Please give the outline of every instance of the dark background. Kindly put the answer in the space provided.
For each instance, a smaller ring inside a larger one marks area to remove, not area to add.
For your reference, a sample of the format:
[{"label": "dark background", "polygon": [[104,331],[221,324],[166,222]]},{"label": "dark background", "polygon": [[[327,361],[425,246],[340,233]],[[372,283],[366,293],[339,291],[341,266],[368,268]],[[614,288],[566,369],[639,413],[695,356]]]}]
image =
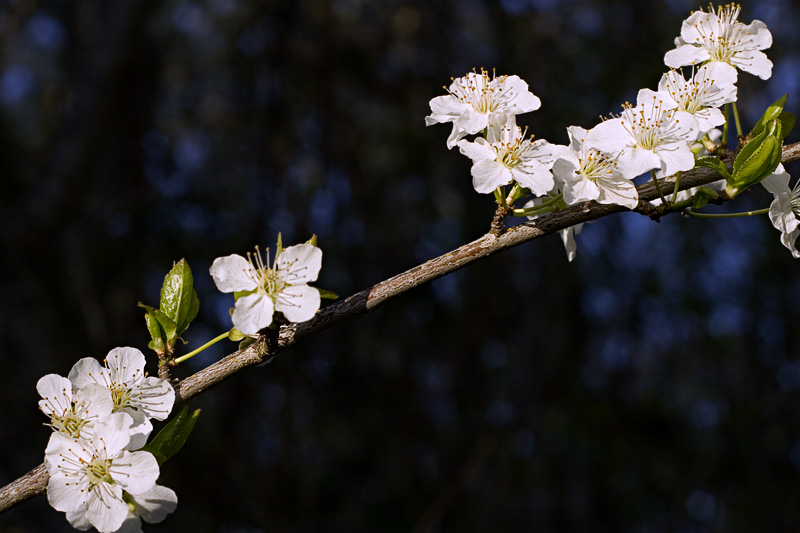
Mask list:
[{"label": "dark background", "polygon": [[[565,144],[567,125],[592,126],[643,87],[655,88],[665,68],[662,59],[695,3],[681,0],[642,2],[575,0],[432,1],[358,0],[278,1],[7,0],[0,11],[0,292],[0,483],[6,483],[41,463],[49,432],[37,407],[36,381],[46,373],[66,374],[79,357],[103,357],[115,345],[145,348],[148,339],[138,301],[157,305],[159,287],[172,262],[185,256],[194,271],[202,309],[186,336],[190,350],[228,328],[232,296],[216,292],[207,270],[215,257],[273,245],[279,231],[288,246],[316,233],[325,256],[318,285],[346,296],[484,234],[493,213],[493,197],[472,190],[467,158],[444,147],[450,125],[423,126],[429,103],[451,79],[480,66],[523,77],[543,102],[541,110],[518,117],[538,137]],[[179,493],[179,509],[153,531],[470,531],[795,531],[800,529],[800,308],[799,267],[765,217],[710,222],[670,216],[658,224],[636,214],[622,214],[585,227],[571,265],[555,235],[516,248],[394,299],[376,312],[339,325],[280,354],[272,364],[237,376],[190,403],[204,413],[186,449],[162,468],[162,482]],[[744,7],[742,21],[764,20],[774,35],[772,80],[739,74],[740,112],[750,125],[769,102],[789,91],[788,109],[797,113],[800,60],[800,10],[791,0],[764,0]],[[65,518],[39,496],[0,516],[0,530],[26,532],[68,530]],[[176,373],[185,376],[236,348],[226,341],[194,358]],[[772,198],[759,187],[729,208],[764,208]]]}]

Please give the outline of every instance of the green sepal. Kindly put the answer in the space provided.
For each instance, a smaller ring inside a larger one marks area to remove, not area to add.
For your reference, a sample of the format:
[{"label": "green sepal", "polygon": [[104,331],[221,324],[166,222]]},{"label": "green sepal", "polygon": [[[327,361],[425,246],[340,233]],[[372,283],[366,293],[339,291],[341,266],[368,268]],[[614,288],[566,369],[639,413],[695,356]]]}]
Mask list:
[{"label": "green sepal", "polygon": [[146,451],[154,455],[160,466],[168,459],[175,455],[183,446],[191,433],[198,419],[200,412],[199,408],[189,414],[188,406],[184,406],[180,413],[167,423],[151,441],[140,449]]},{"label": "green sepal", "polygon": [[339,298],[338,294],[328,290],[317,288],[318,292],[320,293],[320,297],[324,299],[328,299],[335,300]]},{"label": "green sepal", "polygon": [[255,338],[257,337],[246,336],[239,344],[238,348],[240,351],[255,343],[257,339]]},{"label": "green sepal", "polygon": [[719,158],[713,157],[703,157],[696,160],[696,166],[706,167],[716,171],[721,175],[727,180],[731,180],[731,176],[724,164]]},{"label": "green sepal", "polygon": [[769,122],[779,117],[783,111],[785,105],[788,97],[788,93],[777,100],[767,108],[763,115],[756,123],[751,131],[747,136],[749,138],[753,138],[761,134]]},{"label": "green sepal", "polygon": [[[278,235],[276,247],[276,252],[275,256],[276,258],[282,253],[283,249],[282,240],[282,236],[280,232],[279,231]],[[268,267],[271,265],[265,265]]]},{"label": "green sepal", "polygon": [[708,187],[701,187],[695,194],[693,197],[693,208],[698,209],[704,207],[709,201],[718,197],[718,193],[712,189]]},{"label": "green sepal", "polygon": [[317,236],[315,233],[310,239],[306,241],[306,244],[310,244],[315,247],[317,247]]},{"label": "green sepal", "polygon": [[[237,291],[233,292],[234,298],[235,302],[236,301],[240,298],[253,294],[257,292],[256,290],[247,290],[243,291]],[[231,312],[232,314],[232,309]]]},{"label": "green sepal", "polygon": [[[177,262],[166,276],[161,290],[160,305],[160,310],[174,321],[177,327],[176,336],[182,334],[197,315],[199,308],[199,302],[196,291],[193,287],[193,277],[189,266],[184,258]],[[170,340],[174,343],[174,339],[168,338]]]},{"label": "green sepal", "polygon": [[235,342],[243,340],[246,337],[242,332],[235,328],[233,328],[229,331],[228,335],[228,339]]}]

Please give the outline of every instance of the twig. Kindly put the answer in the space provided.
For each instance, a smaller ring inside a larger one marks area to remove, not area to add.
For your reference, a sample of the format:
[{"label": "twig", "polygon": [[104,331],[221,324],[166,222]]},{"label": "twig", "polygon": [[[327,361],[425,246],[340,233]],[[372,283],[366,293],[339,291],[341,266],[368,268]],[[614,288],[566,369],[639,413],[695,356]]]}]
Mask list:
[{"label": "twig", "polygon": [[[276,340],[266,339],[229,355],[176,384],[176,402],[184,402],[218,384],[246,368],[264,362],[304,338],[320,332],[345,320],[373,310],[384,302],[413,288],[455,271],[479,259],[571,226],[629,210],[616,204],[600,204],[593,201],[578,204],[509,229],[499,236],[489,233],[472,242],[375,285],[323,309],[309,322],[281,326]],[[33,496],[44,493],[48,476],[43,464],[0,490],[0,513]],[[686,189],[703,185],[721,179],[720,175],[709,168],[702,167],[683,173],[679,189]],[[637,187],[640,201],[635,211],[650,217],[668,215],[648,202],[659,196],[651,181]],[[782,163],[800,160],[800,142],[783,147]],[[665,186],[674,186],[675,176],[662,179]],[[734,153],[725,158],[729,167]]]}]

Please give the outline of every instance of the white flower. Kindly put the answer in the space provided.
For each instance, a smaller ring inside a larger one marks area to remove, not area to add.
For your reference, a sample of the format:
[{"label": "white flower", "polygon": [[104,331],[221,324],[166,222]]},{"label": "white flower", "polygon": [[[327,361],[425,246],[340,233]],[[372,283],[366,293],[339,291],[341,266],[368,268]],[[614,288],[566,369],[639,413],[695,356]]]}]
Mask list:
[{"label": "white flower", "polygon": [[535,141],[531,138],[525,139],[522,130],[517,126],[514,115],[507,115],[488,125],[487,138],[479,137],[473,143],[463,139],[457,143],[461,153],[471,158],[473,162],[471,173],[475,190],[480,193],[490,193],[498,187],[517,181],[520,185],[529,189],[535,195],[544,195],[554,187],[554,180],[550,170],[555,160],[556,152],[552,146],[544,140]]},{"label": "white flower", "polygon": [[718,108],[723,104],[735,102],[737,97],[736,78],[735,71],[725,68],[720,68],[722,64],[714,62],[707,65],[695,71],[690,79],[686,80],[681,72],[673,70],[664,74],[661,79],[658,88],[660,93],[665,95],[674,102],[678,111],[684,111],[692,115],[697,122],[699,131],[697,136],[701,137],[714,128],[725,123],[725,117]]},{"label": "white flower", "polygon": [[123,490],[133,495],[152,490],[159,475],[158,463],[152,454],[143,451],[133,452],[127,451],[133,419],[126,413],[115,413],[94,424],[91,439],[74,440],[59,433],[52,434],[45,453],[45,462],[50,476],[47,489],[47,495],[50,505],[59,511],[66,512],[71,523],[81,525],[90,524],[102,533],[111,532],[118,530],[129,513],[128,505],[123,499]]},{"label": "white flower", "polygon": [[[577,250],[577,245],[574,237],[582,232],[583,222],[575,225],[558,231],[560,237],[565,248],[569,262],[572,262],[576,256]],[[529,201],[523,206],[527,208],[533,207],[542,203],[543,199],[541,198],[535,198]],[[539,216],[537,215],[527,217],[532,220]]]},{"label": "white flower", "polygon": [[282,312],[290,322],[303,322],[311,319],[320,307],[320,294],[318,290],[306,284],[316,280],[321,267],[322,251],[313,245],[305,243],[288,247],[276,256],[273,267],[266,266],[256,248],[256,253],[245,258],[235,254],[215,259],[209,270],[219,290],[223,292],[233,292],[246,291],[252,293],[237,299],[232,317],[233,324],[238,330],[247,335],[257,335],[259,331],[272,323],[273,311]]},{"label": "white flower", "polygon": [[37,383],[36,388],[42,398],[39,402],[40,409],[51,418],[51,428],[75,439],[89,436],[91,423],[111,414],[113,407],[113,403],[109,389],[93,384],[79,389],[73,394],[73,384],[69,379],[55,374],[48,374],[40,379]]},{"label": "white flower", "polygon": [[688,113],[676,110],[674,102],[664,100],[664,96],[644,88],[639,94],[636,107],[626,104],[621,115],[600,123],[587,133],[586,146],[610,154],[618,154],[618,167],[624,178],[632,179],[648,170],[657,169],[668,175],[694,168],[694,157],[688,143],[697,139],[697,121]]},{"label": "white flower", "polygon": [[724,7],[720,6],[715,13],[711,7],[708,12],[698,11],[693,13],[682,24],[680,37],[676,39],[676,48],[666,53],[664,60],[666,65],[673,68],[690,65],[696,65],[707,61],[716,62],[734,67],[753,74],[765,80],[771,76],[772,63],[761,50],[769,48],[772,43],[772,36],[764,23],[755,19],[749,26],[737,21],[740,10],[739,4],[729,4]]},{"label": "white flower", "polygon": [[160,420],[166,419],[174,405],[175,395],[173,387],[165,380],[155,377],[146,377],[144,370],[145,357],[137,348],[121,347],[111,350],[106,357],[103,368],[96,359],[90,357],[79,360],[70,371],[69,378],[75,388],[79,389],[94,384],[104,387],[111,391],[114,412],[124,412],[130,415],[134,422],[130,445],[131,449],[137,449],[143,446],[152,429],[151,417]]},{"label": "white flower", "polygon": [[800,253],[794,245],[800,233],[800,188],[800,182],[798,182],[793,189],[789,188],[790,175],[786,172],[782,164],[779,164],[774,173],[760,181],[764,187],[775,196],[769,208],[769,216],[773,226],[781,232],[781,241],[784,246],[791,251],[794,258],[800,258]]},{"label": "white flower", "polygon": [[431,115],[426,118],[426,125],[453,122],[453,129],[447,141],[447,146],[450,150],[465,135],[478,133],[487,127],[490,122],[497,121],[499,117],[509,114],[514,115],[528,112],[538,109],[541,104],[540,99],[528,90],[528,85],[516,75],[495,77],[490,78],[488,72],[482,69],[480,73],[472,72],[461,78],[454,79],[448,91],[449,95],[436,97],[430,101]]},{"label": "white flower", "polygon": [[572,126],[567,129],[571,145],[558,147],[558,157],[553,167],[553,173],[560,184],[565,203],[569,205],[582,201],[595,200],[602,204],[617,204],[633,209],[638,205],[638,193],[633,182],[622,175],[617,167],[616,158],[585,146],[584,142],[588,134],[586,130],[577,126]]}]

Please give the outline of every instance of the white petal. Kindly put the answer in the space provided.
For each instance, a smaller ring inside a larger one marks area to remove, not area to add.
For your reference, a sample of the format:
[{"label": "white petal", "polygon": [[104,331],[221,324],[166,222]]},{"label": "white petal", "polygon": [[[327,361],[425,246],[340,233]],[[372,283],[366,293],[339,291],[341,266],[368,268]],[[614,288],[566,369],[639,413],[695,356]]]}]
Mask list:
[{"label": "white petal", "polygon": [[686,142],[678,142],[660,145],[655,152],[662,162],[661,169],[668,175],[672,175],[680,171],[685,171],[694,168],[695,163],[694,156]]},{"label": "white petal", "polygon": [[775,170],[772,174],[761,180],[761,184],[770,192],[775,195],[783,193],[789,195],[791,194],[791,190],[789,186],[790,174],[786,172],[782,164],[779,163]]},{"label": "white petal", "polygon": [[155,458],[151,453],[143,451],[137,451],[133,452],[125,451],[121,457],[115,460],[112,464],[110,472],[115,482],[122,486],[125,491],[133,495],[141,494],[153,488],[159,475],[159,469],[158,464]]},{"label": "white petal", "polygon": [[104,386],[110,386],[111,382],[108,371],[94,358],[88,357],[79,360],[72,368],[68,376],[69,379],[72,383],[74,388],[80,388],[89,384],[94,383]]},{"label": "white petal", "polygon": [[256,289],[258,285],[256,281],[257,277],[256,273],[249,261],[240,255],[233,254],[225,257],[216,258],[210,268],[210,273],[213,278],[218,289],[222,292],[231,292],[251,290]]},{"label": "white petal", "polygon": [[466,110],[468,106],[462,103],[455,97],[451,95],[437,96],[431,100],[429,105],[432,112],[431,121],[426,125],[430,125],[437,122],[443,123],[452,121],[459,116]]},{"label": "white petal", "polygon": [[457,144],[461,153],[474,161],[474,162],[486,159],[491,160],[495,160],[498,154],[494,151],[485,138],[479,137],[473,143],[462,139]]},{"label": "white petal", "polygon": [[638,206],[638,192],[632,181],[619,177],[612,176],[598,181],[597,183],[600,191],[598,202],[602,204],[615,204],[634,209]]},{"label": "white petal", "polygon": [[116,412],[101,420],[95,423],[92,432],[92,437],[91,442],[95,449],[100,450],[104,450],[108,457],[116,457],[123,451],[130,441],[130,432],[134,422],[133,418],[128,413],[122,412]]},{"label": "white petal", "polygon": [[799,234],[800,236],[800,230],[796,230],[788,234],[782,232],[781,239],[782,244],[792,252],[793,257],[797,259],[800,258],[800,254],[795,245]]},{"label": "white petal", "polygon": [[281,254],[276,258],[276,267],[279,272],[285,272],[286,274],[282,279],[287,283],[294,285],[315,281],[321,268],[322,254],[322,250],[319,248],[310,244],[304,243],[285,248]]},{"label": "white petal", "polygon": [[66,517],[71,526],[76,529],[84,531],[90,529],[92,526],[88,520],[86,516],[86,509],[85,505],[76,511],[66,511]]},{"label": "white petal", "polygon": [[690,44],[684,44],[666,53],[664,59],[664,63],[671,68],[677,68],[690,65],[696,65],[708,60],[710,56],[709,52],[704,48]]},{"label": "white petal", "polygon": [[273,313],[273,302],[269,297],[259,294],[253,294],[238,299],[235,304],[234,312],[232,316],[232,320],[233,324],[238,330],[247,335],[257,335],[260,330],[268,326],[272,323]]},{"label": "white petal", "polygon": [[534,195],[541,196],[547,194],[554,186],[554,178],[548,167],[534,160],[529,160],[520,163],[511,169],[511,175],[520,185],[529,189]]},{"label": "white petal", "polygon": [[82,419],[89,420],[95,420],[110,415],[113,409],[113,401],[110,389],[96,384],[89,384],[78,390],[75,395],[75,406],[76,412]]},{"label": "white petal", "polygon": [[132,497],[136,505],[136,514],[149,523],[157,523],[163,521],[169,513],[173,512],[176,508],[178,499],[176,494],[172,489],[159,485],[155,485],[152,489]]},{"label": "white petal", "polygon": [[611,154],[619,152],[626,148],[634,145],[636,141],[626,128],[621,118],[614,118],[601,122],[589,131],[584,144],[585,149],[594,148],[600,151]]},{"label": "white petal", "polygon": [[569,262],[573,261],[576,256],[577,250],[577,245],[574,237],[581,232],[583,224],[582,223],[559,231],[559,234],[565,247]]},{"label": "white petal", "polygon": [[131,391],[131,406],[139,409],[145,413],[148,417],[163,420],[168,417],[172,409],[175,398],[175,393],[174,389],[166,380],[150,376],[143,380],[140,384]]},{"label": "white petal", "polygon": [[797,229],[799,222],[792,210],[791,200],[789,195],[785,193],[780,193],[775,196],[769,208],[769,216],[773,226],[783,233],[790,233]]},{"label": "white petal", "polygon": [[43,399],[39,401],[39,406],[46,415],[50,416],[54,414],[61,416],[72,409],[72,384],[69,379],[55,374],[48,374],[39,379],[36,386],[38,392]]},{"label": "white petal", "polygon": [[509,107],[508,111],[515,114],[521,114],[539,109],[541,105],[541,100],[528,90],[528,84],[516,75],[512,75],[504,78],[503,84],[498,84],[503,92],[513,95],[509,102]]},{"label": "white petal", "polygon": [[661,159],[653,151],[630,147],[620,154],[618,161],[618,168],[622,176],[627,179],[632,179],[639,175],[652,169],[661,167]]},{"label": "white petal", "polygon": [[130,440],[126,447],[127,450],[132,451],[138,450],[145,445],[153,429],[152,423],[143,412],[129,408],[126,408],[120,411],[131,416],[134,421],[130,429]]},{"label": "white petal", "polygon": [[770,79],[773,64],[762,51],[754,50],[751,51],[745,51],[736,53],[731,59],[731,63],[743,71],[753,74],[764,80]]},{"label": "white petal", "polygon": [[471,169],[471,173],[473,180],[473,186],[478,193],[490,193],[500,186],[508,184],[512,178],[510,171],[502,164],[487,159],[483,159],[474,163]]},{"label": "white petal", "polygon": [[562,191],[564,201],[569,205],[579,202],[599,199],[600,191],[597,184],[586,178],[582,174],[577,174],[574,178],[564,181],[564,185]]},{"label": "white petal", "polygon": [[74,479],[63,476],[51,476],[48,481],[47,490],[48,503],[55,509],[62,512],[76,511],[82,508],[86,501],[88,483],[77,485]]},{"label": "white petal", "polygon": [[[128,514],[128,506],[122,499],[122,489],[119,485],[102,482],[96,486],[87,499],[86,506],[86,519],[101,533],[109,533],[117,531],[121,526]],[[102,493],[102,498],[98,496]]]},{"label": "white petal", "polygon": [[307,285],[293,285],[283,289],[277,296],[276,301],[275,310],[283,313],[286,318],[291,322],[297,323],[306,321],[311,319],[319,309],[321,301],[319,291],[316,289]]},{"label": "white petal", "polygon": [[144,377],[145,357],[141,351],[135,348],[129,347],[121,347],[110,350],[106,357],[106,364],[111,373],[111,377],[116,383],[125,384],[131,386],[140,382]]}]

